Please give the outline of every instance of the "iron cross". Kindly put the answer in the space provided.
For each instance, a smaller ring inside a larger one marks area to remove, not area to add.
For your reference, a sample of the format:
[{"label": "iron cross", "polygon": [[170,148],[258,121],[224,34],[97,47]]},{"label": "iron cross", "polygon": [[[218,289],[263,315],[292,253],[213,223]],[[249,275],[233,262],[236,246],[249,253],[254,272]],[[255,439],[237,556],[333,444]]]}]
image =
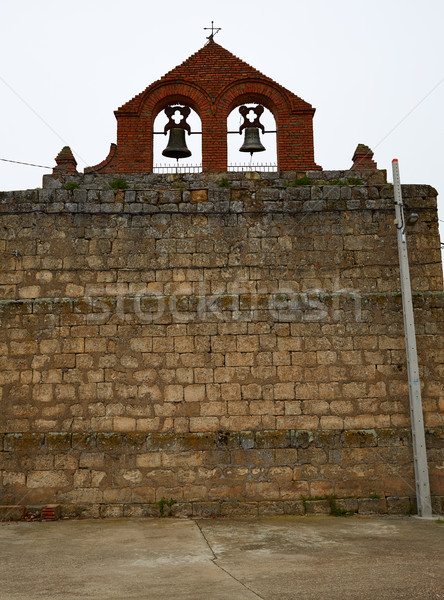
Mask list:
[{"label": "iron cross", "polygon": [[211,30],[211,33],[207,38],[209,41],[210,42],[214,41],[214,36],[222,29],[220,28],[214,27],[214,21],[211,21],[211,28],[204,28],[204,30]]}]

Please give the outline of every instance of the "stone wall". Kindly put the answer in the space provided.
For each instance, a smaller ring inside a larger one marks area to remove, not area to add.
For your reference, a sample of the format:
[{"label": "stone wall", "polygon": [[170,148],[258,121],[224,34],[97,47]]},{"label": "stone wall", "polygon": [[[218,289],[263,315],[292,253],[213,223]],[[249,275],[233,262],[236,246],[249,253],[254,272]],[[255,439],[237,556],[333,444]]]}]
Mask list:
[{"label": "stone wall", "polygon": [[[403,329],[392,186],[386,184],[383,171],[365,173],[308,172],[313,185],[298,185],[296,173],[274,174],[152,175],[127,177],[128,190],[108,189],[112,176],[76,175],[79,189],[65,191],[66,177],[45,177],[43,190],[0,193],[2,266],[0,284],[1,340],[0,491],[4,503],[61,502],[67,514],[154,514],[166,505],[162,499],[174,499],[175,514],[300,512],[321,496],[349,498],[346,510],[407,512],[415,497]],[[442,510],[443,484],[443,294],[435,190],[427,185],[402,186],[404,201],[421,217],[408,236],[432,494],[436,511]]]}]

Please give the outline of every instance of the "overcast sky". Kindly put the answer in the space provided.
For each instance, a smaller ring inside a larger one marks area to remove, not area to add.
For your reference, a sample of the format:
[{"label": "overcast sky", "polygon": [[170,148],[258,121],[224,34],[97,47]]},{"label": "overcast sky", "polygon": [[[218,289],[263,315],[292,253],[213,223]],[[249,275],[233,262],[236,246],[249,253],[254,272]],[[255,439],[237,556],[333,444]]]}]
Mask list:
[{"label": "overcast sky", "polygon": [[[162,2],[147,0],[1,0],[2,16],[0,83],[0,158],[51,166],[63,145],[69,145],[77,157],[79,171],[104,159],[116,137],[116,121],[113,111],[203,46],[211,20],[223,30],[214,38],[221,45],[316,107],[314,125],[316,162],[326,169],[347,169],[358,142],[372,147],[379,168],[386,168],[391,182],[391,160],[398,157],[402,183],[431,183],[440,193],[440,219],[444,220],[444,35],[444,2],[440,0],[374,0],[366,3],[353,0],[253,0],[189,0]],[[39,188],[45,170],[0,161],[0,190]],[[243,154],[233,160],[245,160]]]}]

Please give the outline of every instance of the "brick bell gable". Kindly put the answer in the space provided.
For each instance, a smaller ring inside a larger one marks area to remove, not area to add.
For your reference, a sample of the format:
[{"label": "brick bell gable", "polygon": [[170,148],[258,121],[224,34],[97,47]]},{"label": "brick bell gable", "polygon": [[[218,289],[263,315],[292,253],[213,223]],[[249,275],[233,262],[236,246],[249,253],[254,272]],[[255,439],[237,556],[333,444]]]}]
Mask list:
[{"label": "brick bell gable", "polygon": [[246,63],[218,44],[212,41],[119,108],[115,113],[117,120],[117,144],[112,144],[108,157],[98,165],[87,168],[84,172],[122,173],[151,172],[153,165],[153,126],[155,118],[168,104],[181,103],[188,105],[198,113],[202,124],[202,171],[227,171],[227,119],[232,110],[242,104],[252,102],[261,103],[271,111],[276,121],[278,170],[290,170],[303,171],[321,168],[314,161],[313,130],[312,122],[315,109],[302,99]]}]

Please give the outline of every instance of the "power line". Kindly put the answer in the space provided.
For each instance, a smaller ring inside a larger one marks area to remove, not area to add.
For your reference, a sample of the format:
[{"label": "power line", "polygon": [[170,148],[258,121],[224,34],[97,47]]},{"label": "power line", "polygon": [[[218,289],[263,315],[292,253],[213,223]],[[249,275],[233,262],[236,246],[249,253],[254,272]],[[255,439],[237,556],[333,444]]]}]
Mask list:
[{"label": "power line", "polygon": [[397,122],[395,126],[390,129],[387,134],[380,139],[373,147],[375,149],[379,147],[403,122],[432,94],[444,81],[444,77],[439,80],[433,88],[420,100],[416,104]]},{"label": "power line", "polygon": [[[52,167],[44,165],[40,165],[21,161],[17,161],[9,159],[0,158],[0,161],[17,164],[22,165],[29,166],[46,169],[50,170],[54,170],[56,167]],[[58,166],[57,168],[57,172],[61,172],[70,173],[74,176],[76,174],[71,171]],[[76,173],[80,175],[82,174],[80,173]]]},{"label": "power line", "polygon": [[51,170],[55,167],[44,166],[46,165],[41,165],[30,163],[19,161],[12,160],[8,159],[0,158],[0,161],[23,165],[30,166],[47,169],[51,169]]}]

